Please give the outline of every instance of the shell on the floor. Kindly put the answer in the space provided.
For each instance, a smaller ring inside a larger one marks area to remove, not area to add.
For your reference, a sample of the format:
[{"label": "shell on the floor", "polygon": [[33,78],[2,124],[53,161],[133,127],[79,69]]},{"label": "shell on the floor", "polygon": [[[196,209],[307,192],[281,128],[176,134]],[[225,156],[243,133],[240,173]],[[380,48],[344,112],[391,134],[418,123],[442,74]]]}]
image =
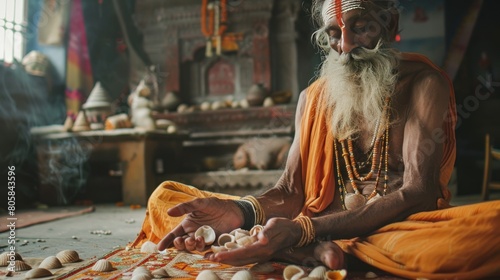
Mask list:
[{"label": "shell on the floor", "polygon": [[131,279],[132,280],[150,280],[154,278],[146,274],[136,274],[138,275],[133,275]]},{"label": "shell on the floor", "polygon": [[133,272],[132,271],[132,276],[138,276],[145,275],[151,279],[152,277],[153,279],[153,275],[150,270],[143,266],[138,266],[140,267],[135,268]]},{"label": "shell on the floor", "polygon": [[195,233],[195,238],[202,237],[204,238],[204,241],[206,245],[210,245],[214,242],[216,238],[216,234],[214,230],[210,226],[206,225],[204,225],[197,229]]},{"label": "shell on the floor", "polygon": [[91,270],[101,272],[107,272],[111,271],[115,269],[110,261],[106,259],[100,259],[93,265]]},{"label": "shell on the floor", "polygon": [[283,271],[283,276],[285,280],[299,279],[305,276],[305,271],[300,267],[296,265],[289,265],[285,267]]},{"label": "shell on the floor", "polygon": [[16,260],[14,266],[14,271],[18,272],[19,271],[26,271],[32,269],[32,267],[28,264],[21,260]]},{"label": "shell on the floor", "polygon": [[10,257],[13,256],[13,261],[18,260],[23,260],[21,256],[21,255],[16,252],[12,256],[11,252],[5,252],[1,254],[0,255],[0,266],[3,267],[7,266],[9,265]]},{"label": "shell on the floor", "polygon": [[143,253],[158,253],[157,244],[154,243],[148,240],[149,241],[144,242],[141,247],[140,252]]},{"label": "shell on the floor", "polygon": [[47,257],[42,261],[38,267],[41,268],[50,269],[61,268],[62,266],[62,264],[60,260],[55,256],[50,256],[48,257]]},{"label": "shell on the floor", "polygon": [[25,274],[25,279],[40,278],[50,276],[54,275],[52,273],[52,272],[45,268],[38,267],[30,270]]},{"label": "shell on the floor", "polygon": [[325,275],[327,280],[341,280],[345,279],[347,275],[347,271],[344,269],[340,269],[342,270],[333,270],[327,271]]},{"label": "shell on the floor", "polygon": [[246,270],[241,270],[237,272],[232,276],[231,280],[253,280],[254,278],[254,277],[250,271]]},{"label": "shell on the floor", "polygon": [[220,278],[216,273],[211,270],[201,270],[196,278],[196,280],[220,280]]},{"label": "shell on the floor", "polygon": [[78,253],[74,250],[62,250],[56,254],[56,256],[60,261],[62,264],[69,263],[77,262],[81,260]]},{"label": "shell on the floor", "polygon": [[152,274],[156,279],[156,277],[161,278],[166,278],[170,276],[165,268],[160,268],[158,269],[157,269],[153,271],[152,270]]}]

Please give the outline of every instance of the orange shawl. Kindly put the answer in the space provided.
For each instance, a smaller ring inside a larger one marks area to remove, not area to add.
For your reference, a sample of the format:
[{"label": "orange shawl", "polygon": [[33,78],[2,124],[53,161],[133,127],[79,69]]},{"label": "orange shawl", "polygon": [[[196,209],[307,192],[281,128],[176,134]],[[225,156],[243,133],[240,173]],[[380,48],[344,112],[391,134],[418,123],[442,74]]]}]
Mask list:
[{"label": "orange shawl", "polygon": [[[306,105],[301,124],[300,147],[302,166],[302,177],[304,181],[305,191],[305,201],[302,213],[309,216],[322,211],[333,201],[335,188],[328,188],[329,182],[335,182],[335,175],[333,171],[334,154],[333,145],[334,137],[329,131],[326,119],[326,115],[323,111],[317,112],[318,107],[317,104],[324,90],[324,80],[320,79],[312,84],[307,90],[307,98]],[[446,137],[441,165],[440,185],[443,197],[446,202],[450,202],[451,194],[447,187],[454,165],[456,154],[455,135],[456,113],[454,92],[452,83],[444,72],[424,56],[417,54],[404,53],[400,56],[402,60],[419,61],[427,64],[442,73],[449,83],[450,92],[449,113],[449,118],[444,124],[444,129]],[[439,208],[444,205],[438,205]]]}]

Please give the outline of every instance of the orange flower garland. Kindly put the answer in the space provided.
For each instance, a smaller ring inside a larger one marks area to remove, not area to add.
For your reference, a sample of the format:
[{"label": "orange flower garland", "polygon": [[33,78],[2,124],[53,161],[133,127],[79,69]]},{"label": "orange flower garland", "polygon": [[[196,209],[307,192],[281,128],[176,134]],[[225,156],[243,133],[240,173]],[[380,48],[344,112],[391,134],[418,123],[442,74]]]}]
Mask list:
[{"label": "orange flower garland", "polygon": [[[212,40],[215,36],[217,47],[217,54],[220,54],[221,35],[226,31],[227,27],[227,0],[220,0],[220,14],[218,10],[216,11],[219,7],[210,7],[207,0],[202,0],[201,13],[201,30],[203,34],[207,39],[207,46],[206,55],[211,57]],[[209,18],[207,23],[207,11],[209,11]]]},{"label": "orange flower garland", "polygon": [[[207,20],[208,0],[202,0],[201,15],[201,30],[205,37],[209,37],[212,36],[213,32],[214,14],[214,13],[213,9],[210,9],[210,15],[208,26],[207,28]],[[211,29],[209,31],[208,27],[209,28]]]},{"label": "orange flower garland", "polygon": [[217,35],[221,35],[226,31],[227,27],[227,0],[221,0],[220,3],[221,7],[220,22],[221,25],[219,29],[219,34]]}]

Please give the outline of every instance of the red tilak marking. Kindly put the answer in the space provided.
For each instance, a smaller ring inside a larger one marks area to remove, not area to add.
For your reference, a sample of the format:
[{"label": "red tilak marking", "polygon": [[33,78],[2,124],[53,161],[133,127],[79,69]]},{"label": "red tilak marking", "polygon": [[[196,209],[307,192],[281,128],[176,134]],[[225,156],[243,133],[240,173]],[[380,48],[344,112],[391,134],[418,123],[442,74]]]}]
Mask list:
[{"label": "red tilak marking", "polygon": [[335,7],[336,19],[339,26],[342,30],[344,28],[344,24],[342,18],[342,0],[335,0]]}]

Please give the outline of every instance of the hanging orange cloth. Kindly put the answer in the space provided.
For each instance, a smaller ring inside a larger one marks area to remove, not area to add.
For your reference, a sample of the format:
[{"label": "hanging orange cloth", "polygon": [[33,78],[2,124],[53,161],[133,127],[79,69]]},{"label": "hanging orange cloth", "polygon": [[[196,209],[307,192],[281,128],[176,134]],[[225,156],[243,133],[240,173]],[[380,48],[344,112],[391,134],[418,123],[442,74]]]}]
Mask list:
[{"label": "hanging orange cloth", "polygon": [[[324,91],[325,83],[324,79],[319,79],[310,86],[307,90],[307,99],[305,108],[301,123],[300,148],[302,164],[302,173],[303,183],[305,187],[305,202],[302,212],[305,215],[311,216],[324,210],[333,201],[335,188],[327,187],[336,181],[333,164],[334,160],[333,135],[329,132],[325,108],[319,109],[318,104]],[[444,208],[449,207],[449,202],[452,197],[447,185],[454,167],[456,152],[455,134],[456,114],[455,99],[452,82],[448,79],[445,73],[424,56],[418,54],[402,53],[401,60],[417,61],[425,63],[442,73],[447,79],[449,83],[450,93],[450,99],[448,111],[449,116],[443,126],[446,137],[441,165],[440,176],[440,185],[442,192],[443,198],[438,201],[438,208]]]}]

